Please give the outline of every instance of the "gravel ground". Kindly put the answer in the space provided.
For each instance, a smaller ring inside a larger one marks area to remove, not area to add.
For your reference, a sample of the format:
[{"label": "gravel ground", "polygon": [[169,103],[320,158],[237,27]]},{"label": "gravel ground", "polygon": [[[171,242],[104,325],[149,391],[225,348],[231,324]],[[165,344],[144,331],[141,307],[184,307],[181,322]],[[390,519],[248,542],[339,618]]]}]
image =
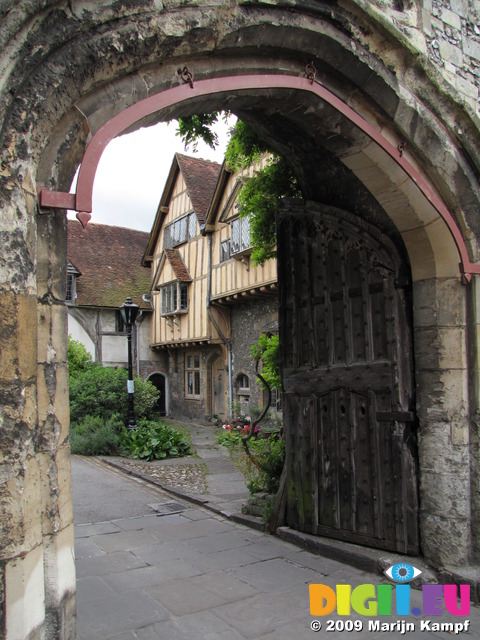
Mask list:
[{"label": "gravel ground", "polygon": [[170,487],[183,491],[183,493],[201,495],[207,493],[206,479],[207,469],[205,463],[195,462],[184,463],[174,459],[148,462],[123,458],[117,460],[123,465],[145,476],[150,477]]}]

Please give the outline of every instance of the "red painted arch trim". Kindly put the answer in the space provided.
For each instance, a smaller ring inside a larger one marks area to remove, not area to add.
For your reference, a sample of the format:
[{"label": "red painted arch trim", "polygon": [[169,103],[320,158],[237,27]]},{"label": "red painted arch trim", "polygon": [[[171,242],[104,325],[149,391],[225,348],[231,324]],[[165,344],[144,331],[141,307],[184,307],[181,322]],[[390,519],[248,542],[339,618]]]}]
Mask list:
[{"label": "red painted arch trim", "polygon": [[127,108],[102,126],[93,137],[85,151],[78,176],[74,208],[71,194],[63,194],[65,204],[60,207],[61,193],[42,190],[40,194],[40,206],[56,208],[71,208],[80,212],[92,212],[93,184],[98,164],[105,148],[111,140],[140,120],[161,110],[192,99],[217,93],[257,89],[291,89],[313,93],[336,109],[381,147],[404,171],[413,181],[446,223],[458,250],[460,261],[460,271],[469,279],[472,274],[480,274],[480,264],[471,263],[464,240],[456,223],[446,206],[417,171],[398,150],[394,145],[350,107],[322,85],[303,77],[273,74],[265,75],[232,76],[200,80],[195,81],[194,85],[184,84],[166,90],[138,102]]}]

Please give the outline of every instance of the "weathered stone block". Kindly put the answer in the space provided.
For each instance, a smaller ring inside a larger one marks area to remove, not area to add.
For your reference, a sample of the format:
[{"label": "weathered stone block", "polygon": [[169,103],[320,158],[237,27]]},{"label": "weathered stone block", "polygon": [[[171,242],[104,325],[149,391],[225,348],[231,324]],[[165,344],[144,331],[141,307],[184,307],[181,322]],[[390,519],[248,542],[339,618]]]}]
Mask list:
[{"label": "weathered stone block", "polygon": [[441,15],[441,18],[444,23],[454,28],[454,29],[461,30],[461,22],[460,18],[458,14],[443,7]]},{"label": "weathered stone block", "polygon": [[465,370],[463,374],[457,370],[450,370],[438,371],[416,369],[417,395],[417,412],[422,422],[433,420],[437,421],[448,422],[453,418],[457,418],[468,405],[468,380]]},{"label": "weathered stone block", "polygon": [[18,354],[17,349],[18,341],[16,320],[18,304],[14,292],[0,292],[0,350],[2,366],[0,368],[0,379],[9,382],[16,377],[17,373]]},{"label": "weathered stone block", "polygon": [[[425,532],[421,542],[424,557],[428,558],[431,564],[438,567],[451,564],[458,565],[464,565],[469,563],[470,537],[469,522],[464,520],[456,519],[451,519],[442,514],[441,516],[431,515],[422,509],[420,515],[420,525],[421,531]],[[448,530],[448,535],[444,534]]]},{"label": "weathered stone block", "polygon": [[46,605],[48,610],[57,610],[66,596],[74,593],[76,588],[75,569],[74,557],[72,553],[74,538],[73,523],[54,535],[46,536],[44,546],[45,586]]},{"label": "weathered stone block", "polygon": [[33,378],[36,374],[36,360],[37,344],[36,340],[37,308],[35,296],[26,295],[18,297],[17,317],[18,335],[18,374],[21,380],[27,380]]},{"label": "weathered stone block", "polygon": [[466,373],[467,365],[466,332],[465,328],[458,326],[440,327],[438,331],[438,335],[440,346],[440,355],[439,368],[448,370],[458,369]]},{"label": "weathered stone block", "polygon": [[468,0],[450,0],[450,4],[452,11],[456,13],[460,16],[464,18],[468,17],[469,5]]},{"label": "weathered stone block", "polygon": [[65,214],[61,211],[38,217],[37,272],[38,298],[49,296],[58,301],[64,301],[66,293],[66,223]]},{"label": "weathered stone block", "polygon": [[[0,558],[7,559],[15,555],[15,550],[23,545],[24,535],[22,513],[21,493],[12,476],[8,481],[0,484]],[[14,476],[18,471],[18,462],[17,464],[3,465],[4,469],[8,471]]]},{"label": "weathered stone block", "polygon": [[420,486],[422,510],[432,516],[443,517],[447,514],[448,519],[458,520],[467,520],[469,515],[470,507],[470,500],[469,493],[464,491],[466,481],[468,487],[468,475],[452,473],[446,473],[442,471],[440,459],[436,472],[429,471],[428,478],[424,481],[422,475],[420,479]]},{"label": "weathered stone block", "polygon": [[413,296],[414,326],[463,326],[466,322],[466,290],[458,278],[447,278],[418,281],[413,283]]},{"label": "weathered stone block", "polygon": [[63,304],[50,304],[46,303],[38,305],[38,343],[39,347],[38,354],[38,362],[44,362],[48,363],[57,362],[67,362],[67,351],[68,319],[67,311]]},{"label": "weathered stone block", "polygon": [[23,538],[24,538],[23,547],[28,550],[40,545],[42,541],[42,483],[38,461],[34,458],[29,458],[25,463],[24,480],[22,490],[22,506],[23,520],[22,525],[24,533]]},{"label": "weathered stone block", "polygon": [[447,60],[456,66],[460,68],[463,64],[463,57],[462,50],[457,47],[453,45],[449,42],[444,40],[440,40],[439,44],[439,48],[440,54],[443,59]]},{"label": "weathered stone block", "polygon": [[446,474],[457,474],[459,478],[468,479],[468,464],[469,458],[468,441],[465,445],[458,444],[454,444],[452,440],[452,427],[453,421],[444,423],[438,422],[433,422],[421,423],[419,431],[419,456],[421,463],[422,474],[431,472],[434,473],[441,467]]},{"label": "weathered stone block", "polygon": [[44,625],[45,615],[45,609],[43,546],[38,546],[23,557],[19,557],[7,563],[5,572],[6,584],[6,596],[5,600],[6,610],[6,626],[8,630],[8,638],[23,639],[33,637],[33,633]]},{"label": "weathered stone block", "polygon": [[35,336],[36,318],[36,302],[34,296],[24,295],[16,295],[12,292],[2,292],[0,300],[1,317],[0,342],[0,351],[2,358],[2,366],[0,370],[0,378],[9,382],[13,379],[29,380],[35,375],[36,363],[36,340]]},{"label": "weathered stone block", "polygon": [[56,453],[53,458],[51,452],[46,452],[39,455],[39,462],[41,466],[43,484],[42,489],[42,497],[44,505],[43,535],[52,535],[70,526],[73,521],[73,513],[71,497],[70,454],[70,449],[67,442]]},{"label": "weathered stone block", "polygon": [[37,388],[36,384],[32,383],[24,387],[23,394],[24,400],[22,417],[21,418],[24,423],[32,430],[36,427],[37,417],[37,393],[36,395]]},{"label": "weathered stone block", "polygon": [[67,529],[73,522],[73,512],[71,486],[71,459],[70,446],[67,440],[60,448],[56,456],[57,473],[59,524],[61,529]]},{"label": "weathered stone block", "polygon": [[69,379],[68,368],[66,364],[57,367],[57,383],[55,397],[55,414],[59,429],[57,436],[57,446],[61,447],[68,438],[70,421],[69,392],[68,383],[69,385]]},{"label": "weathered stone block", "polygon": [[38,368],[37,395],[37,403],[38,421],[40,425],[47,419],[48,415],[53,412],[52,396],[47,385],[47,381],[44,374],[44,369],[43,365],[39,365]]},{"label": "weathered stone block", "polygon": [[463,48],[464,54],[476,60],[480,60],[480,42],[467,37],[463,41]]}]

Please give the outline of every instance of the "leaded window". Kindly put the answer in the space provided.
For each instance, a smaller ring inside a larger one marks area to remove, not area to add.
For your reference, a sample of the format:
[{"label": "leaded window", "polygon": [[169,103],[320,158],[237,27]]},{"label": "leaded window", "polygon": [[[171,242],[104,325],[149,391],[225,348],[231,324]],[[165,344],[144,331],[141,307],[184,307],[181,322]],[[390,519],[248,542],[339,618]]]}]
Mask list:
[{"label": "leaded window", "polygon": [[176,281],[166,285],[161,288],[161,311],[162,315],[181,313],[186,313],[188,310],[188,284]]},{"label": "leaded window", "polygon": [[230,240],[226,240],[221,243],[220,250],[220,263],[225,262],[229,260],[230,258]]},{"label": "leaded window", "polygon": [[197,222],[195,213],[190,213],[176,220],[165,227],[164,236],[164,249],[171,249],[187,241],[196,236]]},{"label": "leaded window", "polygon": [[195,398],[200,398],[200,353],[187,353],[185,357],[185,393],[186,397]]},{"label": "leaded window", "polygon": [[251,246],[250,239],[250,224],[248,218],[237,218],[231,222],[231,230],[230,251],[232,255],[248,250]]}]

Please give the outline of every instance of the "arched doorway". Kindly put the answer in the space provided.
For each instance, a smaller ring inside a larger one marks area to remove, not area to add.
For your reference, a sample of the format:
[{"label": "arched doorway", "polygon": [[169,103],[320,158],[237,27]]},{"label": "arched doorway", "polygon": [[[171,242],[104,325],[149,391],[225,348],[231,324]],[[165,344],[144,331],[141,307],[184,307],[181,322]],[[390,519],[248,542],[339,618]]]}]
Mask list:
[{"label": "arched doorway", "polygon": [[[71,616],[74,587],[71,504],[69,500],[68,387],[66,368],[66,314],[63,305],[66,271],[64,213],[38,212],[38,190],[66,193],[90,137],[108,121],[133,103],[184,82],[176,71],[189,65],[196,79],[255,74],[304,76],[305,63],[313,59],[321,84],[385,136],[418,169],[417,176],[437,192],[459,225],[472,262],[477,256],[480,138],[476,122],[451,84],[452,68],[429,58],[428,10],[416,3],[360,2],[347,0],[332,7],[321,2],[304,9],[303,3],[171,3],[164,11],[159,3],[90,3],[88,10],[77,3],[44,3],[39,11],[34,3],[21,1],[2,13],[3,29],[0,142],[2,158],[0,193],[2,244],[1,391],[7,409],[2,413],[2,450],[11,480],[1,485],[3,562],[0,572],[6,588],[6,624],[24,625],[25,638],[47,624],[52,629]],[[479,284],[462,287],[454,243],[432,205],[419,194],[417,186],[339,111],[326,106],[295,89],[281,91],[259,85],[254,89],[228,89],[214,97],[186,92],[185,99],[158,114],[148,114],[134,126],[181,115],[227,107],[272,140],[276,149],[290,158],[309,199],[355,213],[391,236],[392,227],[403,236],[412,268],[417,402],[421,436],[419,448],[422,547],[427,559],[436,564],[460,564],[479,556],[478,388]],[[25,594],[8,584],[34,586]],[[309,81],[317,82],[311,68]]]},{"label": "arched doorway", "polygon": [[160,394],[159,398],[156,405],[155,410],[162,416],[168,415],[168,379],[166,375],[162,373],[156,372],[149,375],[148,380],[159,390]]},{"label": "arched doorway", "polygon": [[[85,155],[85,170],[79,175],[78,195],[67,194],[67,200],[77,207],[90,207],[90,190],[101,150],[111,137],[145,118],[152,118],[159,107],[158,119],[165,110],[170,114],[195,112],[204,102],[213,108],[228,102],[239,116],[263,133],[280,152],[288,153],[293,165],[298,169],[299,181],[310,200],[351,212],[367,223],[374,222],[379,232],[393,238],[397,246],[405,245],[412,271],[414,297],[426,298],[425,291],[437,301],[444,283],[451,279],[455,288],[455,305],[465,305],[465,290],[460,287],[461,272],[468,281],[480,268],[470,259],[468,249],[458,226],[427,175],[418,171],[416,159],[404,153],[393,130],[380,134],[368,122],[369,108],[363,118],[333,94],[303,75],[295,77],[273,73],[260,76],[226,76],[200,81],[193,87],[186,85],[167,90],[149,98],[107,122],[92,139]],[[417,378],[419,405],[423,413],[418,417],[428,423],[430,417],[429,408],[447,399],[447,404],[458,403],[455,390],[441,398],[431,396],[431,369],[427,350],[432,341],[419,340],[425,344],[425,352],[417,352],[421,374]],[[423,504],[427,504],[439,481],[437,476],[428,472],[422,476],[422,468],[428,470],[428,459],[438,440],[433,431],[423,431],[423,449],[419,453],[419,459]],[[462,521],[466,531],[461,543],[450,547],[458,558],[467,558],[471,540],[467,533],[470,505],[468,497],[461,503]],[[440,538],[425,534],[423,550],[437,561],[444,545]],[[65,207],[64,194],[44,191],[41,200],[44,205],[59,198]],[[420,515],[420,529],[424,518],[425,531],[437,526],[426,509]],[[449,427],[449,412],[442,414],[437,426],[443,435]],[[443,348],[443,332],[432,317],[431,330]],[[464,326],[458,325],[453,332],[464,348]],[[462,474],[468,487],[470,479],[457,463],[455,454],[453,467]],[[308,135],[309,128],[318,132],[320,142]],[[300,115],[299,104],[303,105],[307,116],[304,123]],[[444,368],[435,370],[440,377],[451,375]],[[343,134],[337,134],[338,118],[344,126]],[[414,324],[414,332],[425,333],[423,327]],[[466,397],[462,397],[462,405],[466,410],[468,403]],[[281,124],[282,136],[276,129],[274,123]],[[451,486],[451,499],[458,501]],[[469,447],[465,439],[459,446]],[[432,500],[432,512],[438,509]],[[424,322],[420,313],[416,318]]]}]

